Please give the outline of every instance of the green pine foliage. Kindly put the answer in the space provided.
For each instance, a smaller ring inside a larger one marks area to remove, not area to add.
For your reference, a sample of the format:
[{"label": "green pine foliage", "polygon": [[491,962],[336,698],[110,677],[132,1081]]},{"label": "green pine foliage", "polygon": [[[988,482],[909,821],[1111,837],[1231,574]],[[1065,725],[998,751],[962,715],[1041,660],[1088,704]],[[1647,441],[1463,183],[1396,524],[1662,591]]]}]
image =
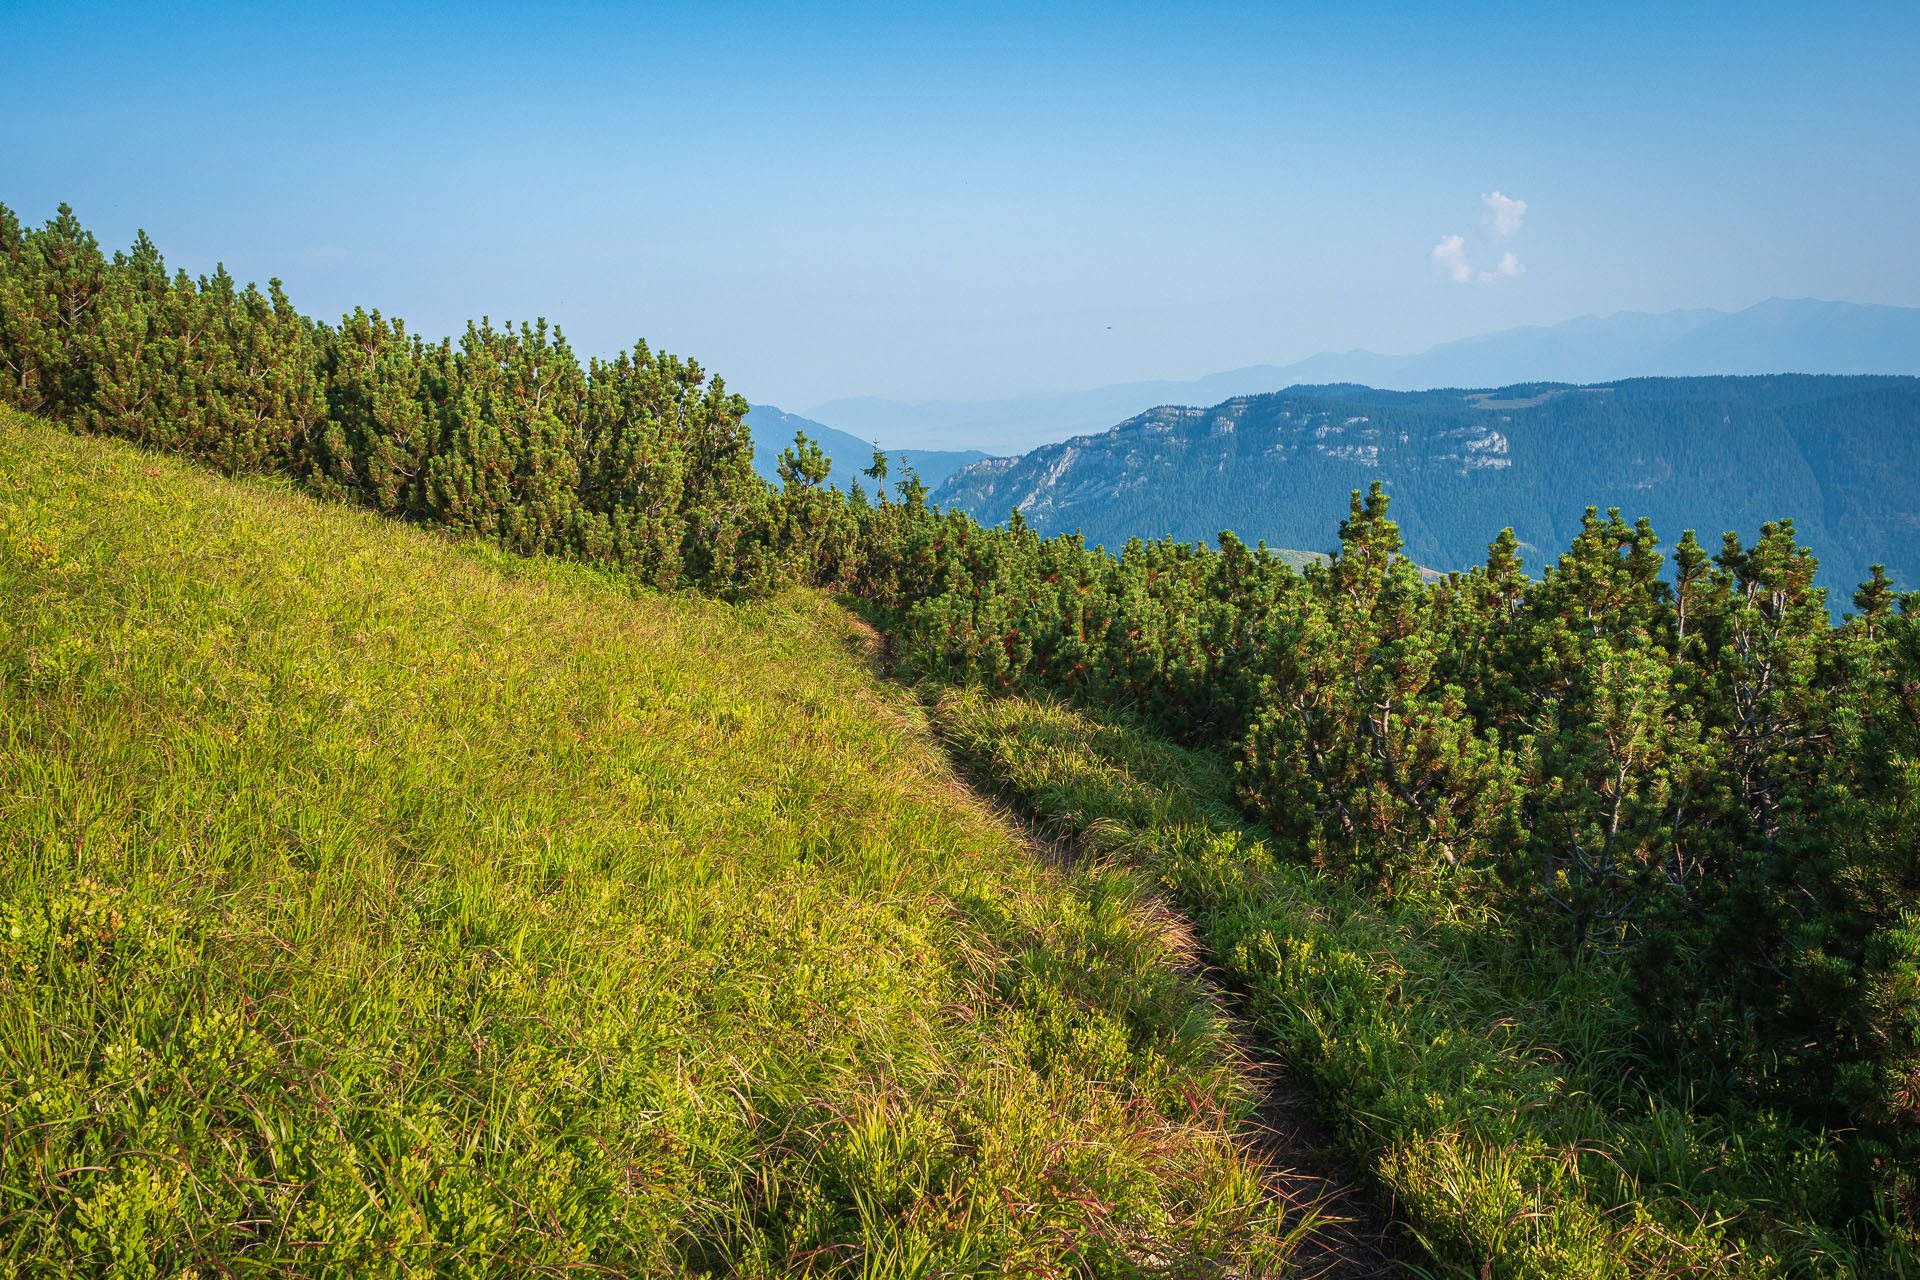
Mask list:
[{"label": "green pine foliage", "polygon": [[379,312],[357,311],[333,327],[302,318],[276,283],[242,289],[222,270],[202,279],[167,275],[159,253],[143,234],[131,251],[108,258],[65,206],[44,228],[23,230],[10,210],[0,217],[0,388],[21,409],[199,459],[229,474],[291,474],[320,494],[355,500],[383,513],[488,538],[509,549],[620,566],[659,587],[763,590],[783,576],[768,557],[769,527],[785,518],[768,486],[754,474],[744,403],[693,363],[638,346],[610,361],[579,362],[556,327],[470,325],[459,341],[428,345]]}]

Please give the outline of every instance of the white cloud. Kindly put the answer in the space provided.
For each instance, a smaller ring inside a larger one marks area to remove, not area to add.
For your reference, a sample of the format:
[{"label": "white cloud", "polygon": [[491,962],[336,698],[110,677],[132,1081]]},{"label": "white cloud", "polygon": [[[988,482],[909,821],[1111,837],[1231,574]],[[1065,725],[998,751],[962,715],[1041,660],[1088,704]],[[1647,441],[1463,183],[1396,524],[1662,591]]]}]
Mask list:
[{"label": "white cloud", "polygon": [[1491,282],[1501,278],[1509,278],[1519,275],[1525,270],[1524,266],[1512,251],[1507,251],[1493,270],[1480,271],[1478,278],[1483,283]]},{"label": "white cloud", "polygon": [[1459,235],[1445,235],[1431,251],[1432,261],[1455,283],[1468,283],[1472,278],[1473,273],[1464,248],[1464,238]]},{"label": "white cloud", "polygon": [[1497,239],[1509,238],[1519,231],[1528,207],[1525,201],[1508,197],[1498,190],[1481,197],[1488,211],[1488,217]]},{"label": "white cloud", "polygon": [[[1493,283],[1521,275],[1525,268],[1514,252],[1506,250],[1491,269],[1474,269],[1463,235],[1444,235],[1429,253],[1438,271],[1456,284]],[[1490,234],[1487,252],[1492,253],[1499,242],[1515,236],[1521,229],[1528,206],[1525,201],[1509,197],[1497,190],[1481,197]]]}]

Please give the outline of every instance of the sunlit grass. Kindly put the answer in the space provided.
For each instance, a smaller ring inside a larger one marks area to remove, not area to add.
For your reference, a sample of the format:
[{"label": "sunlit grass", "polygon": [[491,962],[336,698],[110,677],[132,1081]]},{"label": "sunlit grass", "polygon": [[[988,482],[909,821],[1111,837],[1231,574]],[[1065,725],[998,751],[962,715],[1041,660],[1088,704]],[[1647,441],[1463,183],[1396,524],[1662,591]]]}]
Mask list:
[{"label": "sunlit grass", "polygon": [[639,595],[579,567],[510,559],[256,483],[243,485],[18,418],[0,421],[0,1266],[27,1274],[518,1274],[585,1266],[637,1275],[823,1273],[865,1275],[1268,1272],[1281,1265],[1283,1224],[1229,1134],[1249,1100],[1219,1015],[1142,912],[1128,873],[1051,867],[952,781],[910,701],[870,675],[846,614],[806,593],[748,606]]}]

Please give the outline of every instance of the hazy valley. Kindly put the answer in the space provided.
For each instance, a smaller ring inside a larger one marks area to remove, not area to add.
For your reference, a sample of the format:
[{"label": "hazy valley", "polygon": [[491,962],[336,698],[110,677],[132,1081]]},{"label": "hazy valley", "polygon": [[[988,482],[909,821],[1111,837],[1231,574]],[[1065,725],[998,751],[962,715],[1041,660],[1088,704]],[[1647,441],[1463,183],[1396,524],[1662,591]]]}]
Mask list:
[{"label": "hazy valley", "polygon": [[1527,382],[1585,384],[1628,378],[1796,373],[1920,375],[1920,308],[1776,298],[1733,312],[1701,308],[1661,313],[1623,312],[1498,331],[1446,342],[1412,355],[1384,355],[1368,351],[1326,352],[1288,364],[1255,365],[1190,380],[1157,380],[993,400],[905,402],[878,397],[841,398],[807,408],[806,416],[894,449],[906,445],[1015,454],[1106,428],[1160,405],[1206,405],[1299,385],[1352,384],[1398,390],[1496,387]]}]

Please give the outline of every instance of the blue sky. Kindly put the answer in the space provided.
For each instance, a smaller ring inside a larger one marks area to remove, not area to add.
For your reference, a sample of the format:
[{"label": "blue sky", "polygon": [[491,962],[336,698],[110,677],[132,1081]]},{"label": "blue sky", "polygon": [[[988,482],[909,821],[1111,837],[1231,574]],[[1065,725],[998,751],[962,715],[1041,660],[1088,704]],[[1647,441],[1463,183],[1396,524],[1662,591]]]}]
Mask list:
[{"label": "blue sky", "polygon": [[1486,330],[1598,312],[1744,306],[1774,295],[1920,304],[1920,6],[1610,5],[1565,14],[1540,6],[521,6],[60,6],[11,0],[0,13],[0,201],[36,222],[65,200],[112,246],[145,227],[177,266],[283,280],[301,308],[321,318],[373,304],[436,337],[474,317],[555,319],[582,353],[605,353],[639,338],[698,359],[750,398],[798,409],[836,396],[979,397],[1211,372],[1356,346],[1399,352]]}]

